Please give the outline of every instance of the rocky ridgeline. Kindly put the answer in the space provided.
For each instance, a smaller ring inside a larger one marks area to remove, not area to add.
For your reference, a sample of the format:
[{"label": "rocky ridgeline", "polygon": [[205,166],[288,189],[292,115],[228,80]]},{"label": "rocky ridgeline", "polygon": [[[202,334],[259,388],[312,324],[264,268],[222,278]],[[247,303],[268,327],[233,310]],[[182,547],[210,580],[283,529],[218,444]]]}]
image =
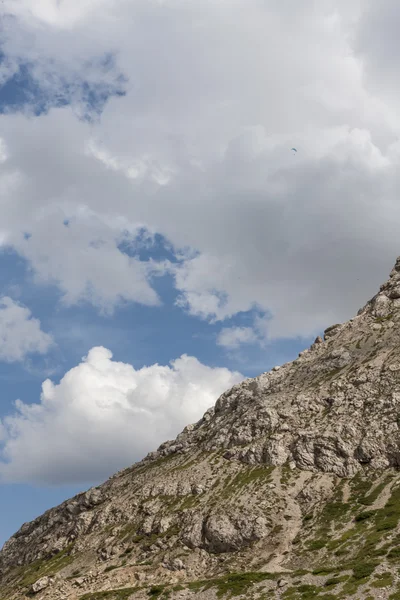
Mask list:
[{"label": "rocky ridgeline", "polygon": [[237,385],[222,395],[197,424],[188,426],[175,440],[162,444],[158,451],[149,455],[148,461],[174,453],[184,453],[199,447],[206,451],[225,449],[224,457],[252,464],[282,465],[289,462],[300,469],[315,470],[334,473],[340,476],[350,476],[366,465],[379,469],[399,466],[400,460],[400,257],[390,275],[390,280],[380,287],[380,292],[359,311],[358,316],[343,324],[334,325],[325,330],[324,339],[318,337],[310,349],[303,351],[295,361]]},{"label": "rocky ridgeline", "polygon": [[[105,484],[79,495],[24,526],[6,543],[0,554],[0,600],[21,600],[27,593],[44,600],[103,600],[126,600],[150,593],[152,585],[173,585],[237,571],[254,571],[261,582],[260,573],[269,573],[267,592],[280,599],[294,571],[329,561],[336,566],[341,549],[348,560],[341,570],[350,573],[346,597],[351,596],[355,588],[357,556],[380,551],[385,562],[394,550],[400,517],[399,478],[395,471],[400,462],[400,263],[398,259],[387,283],[349,322],[332,326],[292,362],[237,385],[222,395],[197,424],[187,426],[176,439],[165,443],[139,463],[113,476]],[[176,592],[181,599],[201,592],[193,585]],[[326,585],[307,574],[304,586]],[[204,588],[199,597],[214,600],[216,591],[206,593]],[[365,503],[372,508],[364,519]],[[286,583],[282,583],[281,572],[286,573]]]}]

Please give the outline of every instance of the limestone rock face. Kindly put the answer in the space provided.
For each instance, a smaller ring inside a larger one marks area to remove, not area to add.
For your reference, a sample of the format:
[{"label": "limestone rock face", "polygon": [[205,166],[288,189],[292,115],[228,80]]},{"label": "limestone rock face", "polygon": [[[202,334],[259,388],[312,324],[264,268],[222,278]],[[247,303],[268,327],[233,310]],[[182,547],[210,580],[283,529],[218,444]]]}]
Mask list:
[{"label": "limestone rock face", "polygon": [[[347,484],[347,491],[342,489],[346,478],[356,482],[365,477],[378,478],[400,467],[400,257],[385,283],[374,297],[348,322],[331,326],[293,361],[241,383],[226,391],[197,423],[188,425],[173,441],[167,441],[142,461],[110,478],[106,483],[63,503],[32,522],[24,525],[4,546],[0,554],[0,590],[7,589],[7,600],[20,600],[28,593],[42,593],[44,600],[75,598],[77,586],[80,594],[169,581],[178,583],[184,575],[188,580],[225,572],[227,568],[284,570],[284,565],[302,566],[301,540],[311,535],[314,515],[322,514],[326,503],[339,509],[350,506],[348,497],[359,484]],[[379,479],[383,505],[392,494],[393,484]]]},{"label": "limestone rock face", "polygon": [[215,405],[198,424],[178,436],[177,440],[162,445],[152,459],[176,453],[190,452],[195,446],[210,451],[225,448],[225,458],[251,464],[263,463],[277,465],[293,462],[298,468],[334,473],[340,476],[350,476],[367,464],[379,469],[397,465],[400,438],[397,415],[400,414],[398,369],[400,333],[400,300],[396,295],[400,285],[399,260],[390,280],[351,322],[328,328],[325,332],[325,342],[318,340],[293,362],[235,386],[220,397]]},{"label": "limestone rock face", "polygon": [[31,590],[34,594],[39,592],[45,589],[49,586],[51,581],[49,577],[45,576],[36,581],[32,586]]},{"label": "limestone rock face", "polygon": [[217,553],[230,552],[238,550],[254,541],[259,540],[267,535],[268,529],[265,519],[259,515],[259,517],[249,516],[244,513],[240,515],[230,515],[223,512],[216,514],[211,514],[204,523],[204,533],[205,541],[204,546],[211,552]]}]

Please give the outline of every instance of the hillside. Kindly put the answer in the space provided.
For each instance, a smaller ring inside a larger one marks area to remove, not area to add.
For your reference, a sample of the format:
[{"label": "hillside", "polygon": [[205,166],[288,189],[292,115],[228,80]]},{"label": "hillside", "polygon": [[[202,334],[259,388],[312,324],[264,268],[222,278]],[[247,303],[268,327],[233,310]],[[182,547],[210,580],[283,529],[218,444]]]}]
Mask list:
[{"label": "hillside", "polygon": [[223,394],[197,424],[188,426],[174,441],[168,441],[138,464],[113,476],[106,483],[66,502],[23,527],[6,543],[0,554],[0,600],[19,600],[28,597],[46,600],[140,600],[151,597],[208,600],[227,598],[306,600],[313,598],[400,598],[400,431],[400,257],[388,280],[354,318],[345,323],[332,326],[294,361],[240,384]]}]

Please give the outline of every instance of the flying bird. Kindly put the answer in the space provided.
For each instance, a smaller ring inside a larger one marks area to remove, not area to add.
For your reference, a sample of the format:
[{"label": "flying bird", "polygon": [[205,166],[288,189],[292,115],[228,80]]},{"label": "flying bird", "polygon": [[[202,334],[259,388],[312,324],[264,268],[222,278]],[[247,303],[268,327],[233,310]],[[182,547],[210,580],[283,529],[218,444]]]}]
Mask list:
[{"label": "flying bird", "polygon": [[297,152],[297,149],[295,148],[290,149],[295,152]]}]

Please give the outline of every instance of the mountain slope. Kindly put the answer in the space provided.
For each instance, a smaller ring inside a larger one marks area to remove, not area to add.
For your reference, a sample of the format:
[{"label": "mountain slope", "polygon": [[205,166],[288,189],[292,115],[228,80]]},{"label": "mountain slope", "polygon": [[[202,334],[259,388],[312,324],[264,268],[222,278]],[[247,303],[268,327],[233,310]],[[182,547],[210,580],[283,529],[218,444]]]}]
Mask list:
[{"label": "mountain slope", "polygon": [[400,257],[388,280],[353,320],[331,327],[294,361],[236,386],[222,395],[197,424],[188,426],[174,441],[167,442],[133,467],[117,474],[104,484],[66,502],[23,527],[5,545],[0,555],[0,598],[17,600],[29,594],[44,599],[126,600],[153,596],[208,599],[236,595],[248,598],[298,598],[397,597],[400,532],[400,475],[397,471],[400,461]]}]

